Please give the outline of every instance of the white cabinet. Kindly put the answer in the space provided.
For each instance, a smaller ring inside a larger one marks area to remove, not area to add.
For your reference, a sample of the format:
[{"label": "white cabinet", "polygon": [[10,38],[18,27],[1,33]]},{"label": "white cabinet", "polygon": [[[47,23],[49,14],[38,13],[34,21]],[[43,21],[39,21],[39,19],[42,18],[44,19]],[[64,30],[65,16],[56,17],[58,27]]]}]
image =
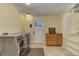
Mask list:
[{"label": "white cabinet", "polygon": [[0,54],[3,56],[16,56],[17,54],[17,50],[15,42],[14,37],[0,37]]},{"label": "white cabinet", "polygon": [[5,56],[19,56],[17,55],[22,56],[23,56],[27,54],[29,50],[29,45],[30,35],[29,34],[25,34],[23,35],[15,35],[17,36],[13,35],[6,35],[0,36],[0,55]]}]

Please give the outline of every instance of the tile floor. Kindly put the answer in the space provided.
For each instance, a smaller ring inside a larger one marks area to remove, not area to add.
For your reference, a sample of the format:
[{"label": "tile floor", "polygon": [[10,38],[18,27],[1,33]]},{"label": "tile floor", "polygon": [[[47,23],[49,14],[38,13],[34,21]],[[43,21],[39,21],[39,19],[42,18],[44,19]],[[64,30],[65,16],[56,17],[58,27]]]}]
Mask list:
[{"label": "tile floor", "polygon": [[48,46],[40,44],[33,44],[29,47],[36,48],[36,47],[39,48],[43,48],[44,50],[45,57],[46,56],[75,56],[75,55],[64,48],[62,47],[64,46]]},{"label": "tile floor", "polygon": [[48,56],[74,56],[74,54],[73,54],[62,47],[60,46],[45,46],[44,49],[45,55]]}]

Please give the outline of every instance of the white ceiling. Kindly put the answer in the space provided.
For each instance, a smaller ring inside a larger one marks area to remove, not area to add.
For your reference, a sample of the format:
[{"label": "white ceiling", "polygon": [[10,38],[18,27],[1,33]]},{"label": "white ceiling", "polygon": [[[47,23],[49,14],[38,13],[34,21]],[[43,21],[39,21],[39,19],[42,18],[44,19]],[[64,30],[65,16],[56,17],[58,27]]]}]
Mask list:
[{"label": "white ceiling", "polygon": [[73,5],[73,3],[31,3],[31,5],[30,6],[25,4],[26,3],[12,3],[12,5],[16,7],[19,12],[26,13],[30,13],[34,15],[56,15],[65,11]]}]

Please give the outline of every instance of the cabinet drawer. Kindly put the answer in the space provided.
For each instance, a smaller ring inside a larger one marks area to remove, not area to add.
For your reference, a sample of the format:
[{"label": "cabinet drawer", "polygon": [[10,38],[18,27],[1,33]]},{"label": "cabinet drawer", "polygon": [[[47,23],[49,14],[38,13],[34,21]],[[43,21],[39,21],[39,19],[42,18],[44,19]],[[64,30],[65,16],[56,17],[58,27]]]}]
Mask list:
[{"label": "cabinet drawer", "polygon": [[57,42],[55,41],[51,42],[53,41],[49,41],[48,40],[47,45],[57,45]]},{"label": "cabinet drawer", "polygon": [[57,41],[57,39],[46,39],[47,42],[50,42]]}]

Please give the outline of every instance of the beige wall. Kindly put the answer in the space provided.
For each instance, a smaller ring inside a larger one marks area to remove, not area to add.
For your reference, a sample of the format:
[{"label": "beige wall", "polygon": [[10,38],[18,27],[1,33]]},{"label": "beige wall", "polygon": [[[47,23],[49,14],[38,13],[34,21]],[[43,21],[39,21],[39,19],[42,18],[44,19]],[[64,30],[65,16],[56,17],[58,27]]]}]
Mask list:
[{"label": "beige wall", "polygon": [[[45,27],[44,26],[45,33],[48,33],[48,28],[51,27],[55,27],[57,32],[57,33],[61,33],[62,31],[62,23],[61,25],[62,22],[61,15],[55,16],[28,16],[25,14],[24,14],[17,12],[16,8],[9,4],[0,4],[0,32],[15,32],[19,31],[30,32],[31,28],[30,30],[29,24],[33,22],[32,21],[36,18],[39,18],[44,19]],[[19,30],[19,28],[20,28],[20,29]]]},{"label": "beige wall", "polygon": [[[48,28],[51,27],[55,27],[57,32],[58,33],[62,33],[62,17],[61,19],[62,16],[61,15],[55,16],[32,16],[34,15],[30,16],[32,18],[28,19],[28,16],[25,14],[20,14],[21,18],[26,20],[22,20],[24,21],[23,25],[24,23],[26,24],[22,26],[24,26],[26,32],[30,32],[30,27],[29,26],[32,22],[34,19],[39,18],[43,19],[44,21],[44,27],[45,33],[48,33]],[[24,19],[24,17],[25,17],[25,18]]]},{"label": "beige wall", "polygon": [[0,4],[0,33],[7,32],[13,33],[11,32],[15,33],[13,32],[19,32],[21,29],[21,23],[20,19],[19,14],[17,11],[12,5],[8,4],[4,3],[6,4]]},{"label": "beige wall", "polygon": [[59,16],[34,16],[37,18],[43,18],[44,20],[45,28],[45,32],[48,33],[48,28],[51,27],[55,27],[56,28],[56,32],[59,33],[63,32],[62,31],[61,24],[61,20]]},{"label": "beige wall", "polygon": [[[66,20],[66,22],[64,22],[66,24],[66,29],[68,30],[66,31],[68,35],[71,35],[71,34],[76,34],[77,32],[79,32],[79,13],[72,13],[72,12],[68,12],[70,14],[64,15],[68,17],[66,19],[64,18]],[[68,16],[67,15],[68,15]]]},{"label": "beige wall", "polygon": [[79,13],[73,13],[71,14],[70,15],[70,16],[68,20],[69,21],[68,24],[68,28],[69,32],[68,30],[69,34],[77,34],[78,31],[79,33]]}]

